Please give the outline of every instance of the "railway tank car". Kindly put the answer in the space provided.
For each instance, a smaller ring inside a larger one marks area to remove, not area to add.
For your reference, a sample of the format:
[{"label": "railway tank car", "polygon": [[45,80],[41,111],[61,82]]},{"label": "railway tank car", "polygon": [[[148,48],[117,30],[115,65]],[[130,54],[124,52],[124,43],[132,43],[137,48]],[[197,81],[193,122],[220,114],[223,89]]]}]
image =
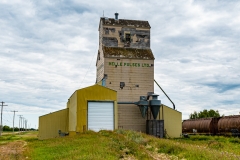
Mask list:
[{"label": "railway tank car", "polygon": [[240,136],[240,115],[236,115],[234,116],[227,116],[220,118],[220,119],[218,123],[218,134],[223,135],[229,135],[236,136]]},{"label": "railway tank car", "polygon": [[182,124],[182,133],[185,134],[197,134],[216,135],[221,135],[236,136],[240,136],[240,115],[237,115],[233,116],[227,116],[216,118],[211,117],[209,118],[192,119],[184,120]]},{"label": "railway tank car", "polygon": [[217,125],[219,118],[202,118],[198,119],[194,119],[184,120],[182,124],[182,131],[183,133],[192,134],[200,134],[215,135],[218,131]]}]

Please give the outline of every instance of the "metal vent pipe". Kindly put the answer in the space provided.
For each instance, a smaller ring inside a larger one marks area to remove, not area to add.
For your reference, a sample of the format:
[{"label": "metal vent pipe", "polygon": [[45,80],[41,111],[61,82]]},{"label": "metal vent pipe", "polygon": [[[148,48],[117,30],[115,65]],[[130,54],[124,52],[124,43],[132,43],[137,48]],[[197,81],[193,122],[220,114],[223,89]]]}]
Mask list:
[{"label": "metal vent pipe", "polygon": [[154,78],[154,81],[162,91],[170,101],[173,105],[173,109],[175,110],[175,104],[173,102],[165,92],[161,87],[156,81]]},{"label": "metal vent pipe", "polygon": [[115,14],[115,20],[118,20],[118,15],[120,14],[116,13]]}]

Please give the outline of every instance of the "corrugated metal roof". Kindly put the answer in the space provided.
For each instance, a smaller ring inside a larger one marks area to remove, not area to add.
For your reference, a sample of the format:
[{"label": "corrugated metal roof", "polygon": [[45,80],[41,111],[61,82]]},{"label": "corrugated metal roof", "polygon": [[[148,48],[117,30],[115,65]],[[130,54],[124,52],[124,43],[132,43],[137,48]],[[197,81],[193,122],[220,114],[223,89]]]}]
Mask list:
[{"label": "corrugated metal roof", "polygon": [[109,47],[103,46],[103,51],[104,57],[109,58],[115,58],[113,57],[120,58],[124,58],[141,59],[154,59],[154,56],[151,50],[152,49],[145,49],[129,48],[112,47]]},{"label": "corrugated metal roof", "polygon": [[135,27],[151,28],[150,23],[149,25],[148,21],[138,20],[133,20],[121,19],[115,20],[114,18],[110,18],[102,17],[101,20],[103,25],[118,25],[122,26]]}]

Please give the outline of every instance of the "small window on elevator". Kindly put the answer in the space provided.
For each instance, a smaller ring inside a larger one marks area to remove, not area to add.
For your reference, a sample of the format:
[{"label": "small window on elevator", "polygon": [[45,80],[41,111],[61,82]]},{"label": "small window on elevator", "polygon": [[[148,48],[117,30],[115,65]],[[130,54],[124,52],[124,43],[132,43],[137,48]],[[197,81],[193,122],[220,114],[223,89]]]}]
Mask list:
[{"label": "small window on elevator", "polygon": [[126,42],[131,42],[131,37],[129,33],[126,33],[125,36]]}]

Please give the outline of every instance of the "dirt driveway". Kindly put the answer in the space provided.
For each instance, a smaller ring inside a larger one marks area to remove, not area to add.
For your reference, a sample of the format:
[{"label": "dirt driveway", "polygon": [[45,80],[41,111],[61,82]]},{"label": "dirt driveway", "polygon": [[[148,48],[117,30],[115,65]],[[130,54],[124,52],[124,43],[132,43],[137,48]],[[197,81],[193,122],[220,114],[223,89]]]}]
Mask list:
[{"label": "dirt driveway", "polygon": [[26,144],[28,144],[24,141],[13,141],[15,142],[10,142],[6,144],[0,145],[0,160],[16,160],[27,159],[27,157],[24,157],[23,152],[26,148]]}]

